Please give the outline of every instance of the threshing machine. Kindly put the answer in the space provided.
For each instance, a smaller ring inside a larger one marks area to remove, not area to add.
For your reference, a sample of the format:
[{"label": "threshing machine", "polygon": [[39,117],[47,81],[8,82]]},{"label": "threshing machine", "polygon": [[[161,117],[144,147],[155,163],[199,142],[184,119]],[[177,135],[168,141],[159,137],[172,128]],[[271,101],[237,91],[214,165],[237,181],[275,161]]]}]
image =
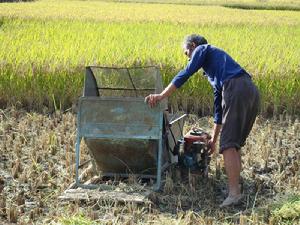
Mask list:
[{"label": "threshing machine", "polygon": [[152,178],[156,180],[154,189],[158,190],[161,186],[162,174],[170,165],[179,163],[184,167],[206,171],[209,161],[206,142],[208,136],[205,132],[195,131],[187,138],[182,137],[185,115],[171,115],[167,109],[167,100],[161,101],[157,107],[151,108],[144,101],[145,97],[152,93],[160,93],[163,89],[162,78],[158,68],[152,66],[131,68],[113,68],[93,66],[88,66],[86,70],[84,85],[83,96],[79,99],[77,121],[76,156],[76,186],[90,189],[98,187],[94,184],[82,184],[79,179],[80,161],[80,142],[84,141],[95,164],[96,169],[103,176],[111,176],[128,177],[130,173],[142,178]]}]

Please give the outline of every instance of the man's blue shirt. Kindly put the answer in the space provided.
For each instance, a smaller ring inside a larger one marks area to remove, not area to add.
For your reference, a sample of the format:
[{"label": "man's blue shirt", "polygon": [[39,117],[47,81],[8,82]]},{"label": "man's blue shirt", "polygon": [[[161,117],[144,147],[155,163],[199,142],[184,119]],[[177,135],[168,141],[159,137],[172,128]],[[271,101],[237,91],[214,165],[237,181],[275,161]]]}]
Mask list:
[{"label": "man's blue shirt", "polygon": [[186,68],[182,70],[173,78],[172,83],[177,87],[175,88],[180,88],[189,78],[191,76],[201,68],[203,68],[204,72],[213,88],[214,94],[214,122],[218,124],[222,124],[222,87],[225,81],[243,74],[248,74],[240,65],[231,58],[227,53],[220,49],[208,44],[201,45],[196,47],[192,54],[191,58]]}]

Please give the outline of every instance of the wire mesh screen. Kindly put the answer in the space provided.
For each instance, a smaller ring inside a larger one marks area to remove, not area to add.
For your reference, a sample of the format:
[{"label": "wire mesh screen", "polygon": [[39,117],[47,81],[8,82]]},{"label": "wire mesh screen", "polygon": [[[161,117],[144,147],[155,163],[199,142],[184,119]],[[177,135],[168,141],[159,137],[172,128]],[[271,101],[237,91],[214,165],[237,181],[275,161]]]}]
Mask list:
[{"label": "wire mesh screen", "polygon": [[106,96],[129,97],[144,97],[152,93],[157,93],[161,92],[162,88],[162,80],[159,71],[156,67],[151,66],[151,67],[124,68],[115,68],[95,67],[91,67],[92,72],[95,78],[100,96]]}]

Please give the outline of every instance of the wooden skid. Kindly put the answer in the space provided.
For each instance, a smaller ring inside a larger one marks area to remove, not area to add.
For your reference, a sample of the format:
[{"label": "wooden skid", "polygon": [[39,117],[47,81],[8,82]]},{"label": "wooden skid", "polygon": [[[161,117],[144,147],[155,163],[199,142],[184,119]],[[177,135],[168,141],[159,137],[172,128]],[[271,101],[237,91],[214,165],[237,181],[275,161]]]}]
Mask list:
[{"label": "wooden skid", "polygon": [[75,188],[77,189],[68,189],[65,191],[63,193],[59,198],[60,200],[69,201],[76,201],[80,200],[85,201],[97,201],[101,200],[118,202],[126,203],[130,203],[143,204],[151,202],[148,198],[151,193],[151,191],[150,190],[146,190],[142,193],[138,192],[132,192],[128,193],[123,191],[109,190],[101,190],[103,191],[86,189],[79,188]]}]

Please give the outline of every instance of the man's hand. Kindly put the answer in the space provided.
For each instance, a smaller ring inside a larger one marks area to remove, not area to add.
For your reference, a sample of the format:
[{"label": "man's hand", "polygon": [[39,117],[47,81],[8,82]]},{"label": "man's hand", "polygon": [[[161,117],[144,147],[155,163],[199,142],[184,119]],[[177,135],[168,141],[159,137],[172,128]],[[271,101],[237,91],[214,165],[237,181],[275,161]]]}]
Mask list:
[{"label": "man's hand", "polygon": [[215,152],[216,148],[216,144],[211,138],[208,142],[209,149],[210,147],[209,153],[212,154]]},{"label": "man's hand", "polygon": [[210,154],[213,154],[215,152],[216,148],[216,144],[220,131],[222,127],[222,125],[220,124],[214,124],[213,132],[212,137],[208,142],[208,144],[210,148]]},{"label": "man's hand", "polygon": [[155,107],[158,102],[163,99],[163,96],[160,94],[151,94],[146,97],[145,98],[145,102],[148,103],[151,108]]},{"label": "man's hand", "polygon": [[169,96],[176,90],[176,86],[172,83],[171,83],[159,94],[151,94],[146,97],[145,98],[145,102],[148,103],[151,108],[155,106],[156,106],[157,103],[163,99],[168,97]]}]

